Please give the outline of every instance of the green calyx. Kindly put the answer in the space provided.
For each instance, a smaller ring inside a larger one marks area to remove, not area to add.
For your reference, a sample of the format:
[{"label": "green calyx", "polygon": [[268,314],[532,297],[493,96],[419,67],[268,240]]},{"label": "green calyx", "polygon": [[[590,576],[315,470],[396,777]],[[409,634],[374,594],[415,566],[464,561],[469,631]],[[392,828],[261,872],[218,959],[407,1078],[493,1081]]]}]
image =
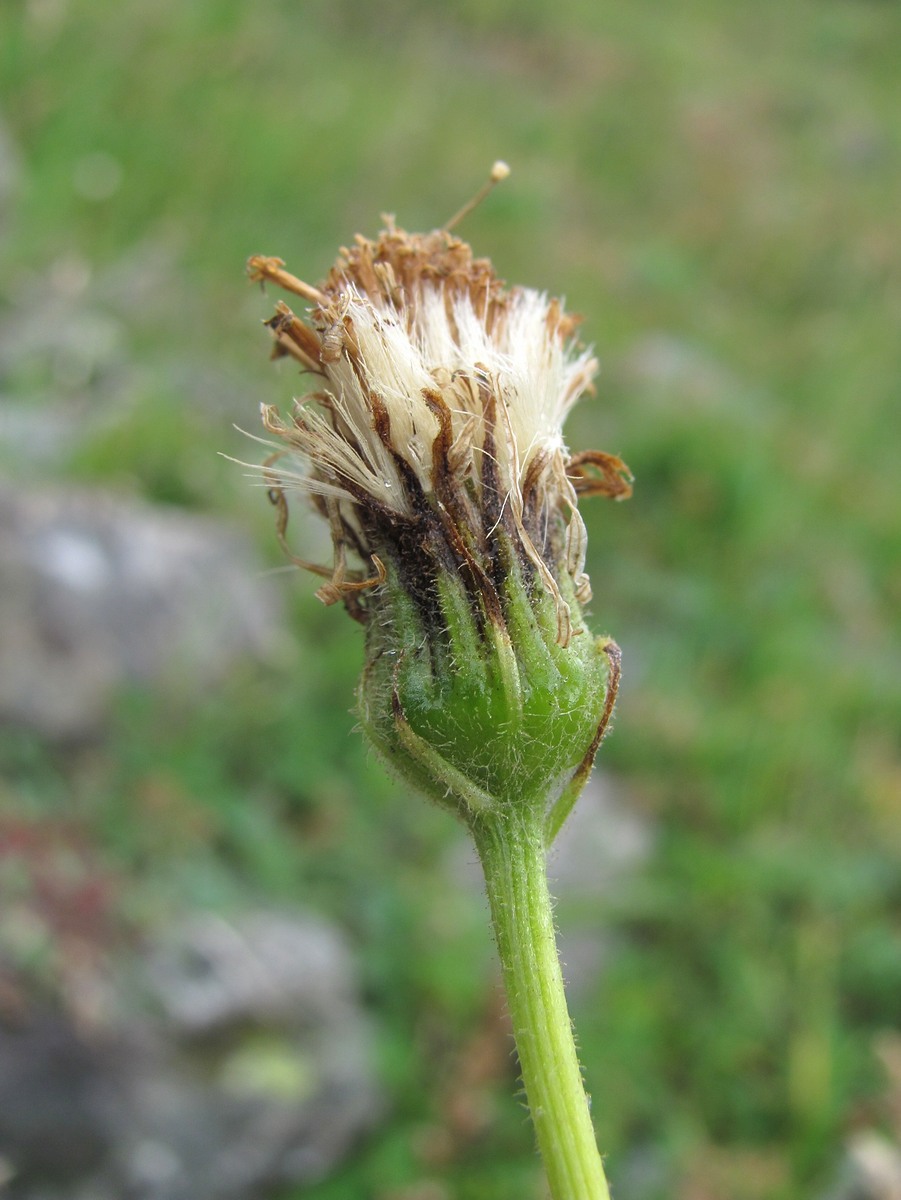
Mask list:
[{"label": "green calyx", "polygon": [[438,572],[429,613],[399,581],[399,572],[388,567],[387,578],[368,621],[367,664],[358,692],[363,729],[391,768],[437,802],[455,812],[470,825],[483,818],[526,812],[544,822],[547,845],[552,841],[586,779],[611,713],[619,676],[619,650],[611,640],[594,638],[584,627],[575,598],[569,596],[574,632],[568,646],[558,645],[555,602],[536,579],[528,584],[512,560],[504,572],[500,614],[474,601],[459,572]]}]

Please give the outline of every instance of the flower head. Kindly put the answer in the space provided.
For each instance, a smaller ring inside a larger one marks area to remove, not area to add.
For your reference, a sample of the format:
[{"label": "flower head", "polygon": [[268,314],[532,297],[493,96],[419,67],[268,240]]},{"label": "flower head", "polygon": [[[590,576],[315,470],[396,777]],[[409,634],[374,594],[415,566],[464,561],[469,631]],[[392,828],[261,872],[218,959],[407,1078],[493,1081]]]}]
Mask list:
[{"label": "flower head", "polygon": [[[282,303],[269,323],[278,355],[291,354],[317,378],[317,386],[286,422],[270,407],[263,408],[264,425],[300,460],[299,471],[278,473],[278,484],[309,491],[330,522],[335,551],[335,568],[319,596],[328,603],[343,597],[356,615],[366,616],[365,588],[380,583],[388,555],[398,569],[419,579],[437,566],[459,570],[490,610],[497,607],[498,538],[504,537],[515,547],[522,564],[555,599],[560,644],[567,644],[572,634],[571,612],[558,576],[564,570],[580,603],[591,596],[584,569],[585,529],[577,507],[580,492],[622,497],[630,494],[629,475],[620,459],[601,453],[568,454],[561,431],[564,419],[580,395],[590,389],[596,362],[572,340],[577,321],[555,300],[528,288],[505,288],[487,259],[475,259],[468,245],[444,229],[424,235],[405,233],[390,222],[375,242],[359,236],[340,256],[324,283],[315,290],[286,274],[279,259],[256,257],[248,263],[252,278],[278,282],[313,302],[307,323]],[[346,568],[347,550],[377,566],[368,580]]]},{"label": "flower head", "polygon": [[[479,808],[475,797],[502,794],[512,773],[542,794],[591,760],[611,709],[619,662],[613,642],[595,643],[581,625],[580,606],[591,596],[585,565],[585,528],[577,507],[580,495],[628,496],[631,476],[619,458],[603,452],[568,453],[562,434],[563,419],[592,382],[596,361],[573,340],[577,322],[558,301],[529,288],[507,288],[487,261],[447,229],[411,235],[388,221],[376,241],[358,236],[317,288],[288,274],[281,259],[256,256],[247,263],[251,279],[275,283],[307,301],[306,320],[281,302],[269,322],[276,356],[292,355],[315,383],[287,420],[265,405],[263,423],[278,445],[265,467],[284,542],[288,489],[305,491],[328,522],[335,554],[331,568],[301,563],[327,579],[317,594],[328,604],[340,600],[367,626],[367,665],[360,694],[364,726],[385,756],[435,798],[451,793],[468,809]],[[532,773],[523,769],[523,746],[536,745]]]}]

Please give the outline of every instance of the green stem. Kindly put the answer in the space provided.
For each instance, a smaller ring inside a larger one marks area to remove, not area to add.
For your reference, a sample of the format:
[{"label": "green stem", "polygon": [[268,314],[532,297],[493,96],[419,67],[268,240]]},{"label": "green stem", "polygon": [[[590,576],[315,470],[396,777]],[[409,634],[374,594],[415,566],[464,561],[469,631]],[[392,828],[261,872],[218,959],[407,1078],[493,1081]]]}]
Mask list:
[{"label": "green stem", "polygon": [[542,809],[522,807],[516,813],[481,815],[472,821],[472,830],[482,863],[524,1085],[553,1200],[609,1200],[609,1192],[595,1138],[577,1056],[556,946],[551,900],[548,889],[541,815]]}]

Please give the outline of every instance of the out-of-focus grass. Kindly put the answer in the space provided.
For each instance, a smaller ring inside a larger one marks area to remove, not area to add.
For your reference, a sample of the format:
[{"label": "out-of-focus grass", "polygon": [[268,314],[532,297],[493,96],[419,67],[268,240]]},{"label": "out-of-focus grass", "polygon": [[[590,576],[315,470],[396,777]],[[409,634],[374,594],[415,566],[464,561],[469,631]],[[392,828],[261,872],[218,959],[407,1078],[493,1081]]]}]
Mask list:
[{"label": "out-of-focus grass", "polygon": [[[638,3],[324,3],[29,0],[0,9],[3,114],[23,154],[24,178],[0,255],[0,300],[9,310],[63,264],[88,269],[92,301],[122,322],[131,371],[94,434],[62,459],[61,472],[232,515],[273,546],[263,499],[215,451],[254,457],[229,424],[253,428],[258,401],[286,402],[297,376],[267,367],[259,322],[270,304],[242,284],[241,263],[250,252],[276,253],[314,279],[357,228],[372,233],[385,209],[411,228],[444,221],[502,155],[515,176],[466,222],[465,233],[510,279],[565,292],[604,360],[598,395],[572,419],[570,442],[621,452],[638,476],[634,500],[589,511],[594,622],[623,643],[627,679],[604,761],[661,831],[653,863],[606,907],[572,919],[613,927],[617,951],[596,995],[575,1013],[600,1136],[619,1194],[680,1196],[811,1197],[836,1165],[843,1133],[880,1104],[873,1037],[901,1023],[901,695],[898,387],[901,376],[901,115],[897,93],[901,11],[878,0]],[[141,696],[123,707],[115,741],[70,797],[115,862],[132,872],[135,909],[233,901],[238,893],[305,899],[339,915],[362,947],[369,997],[379,1016],[394,1114],[352,1164],[309,1196],[391,1196],[431,1174],[465,1200],[537,1195],[529,1132],[500,1080],[491,1132],[455,1155],[425,1153],[422,1128],[440,1119],[450,1063],[472,1035],[490,988],[489,944],[475,900],[446,895],[435,881],[450,831],[444,817],[396,793],[348,732],[361,639],[339,612],[317,610],[308,581],[289,577],[299,649],[283,670],[239,678],[196,713],[163,712]],[[5,771],[40,806],[59,805],[66,788],[47,753],[8,742]],[[107,280],[141,281],[138,261],[163,272],[148,303],[129,303]],[[4,382],[19,402],[46,393],[27,372]]]}]

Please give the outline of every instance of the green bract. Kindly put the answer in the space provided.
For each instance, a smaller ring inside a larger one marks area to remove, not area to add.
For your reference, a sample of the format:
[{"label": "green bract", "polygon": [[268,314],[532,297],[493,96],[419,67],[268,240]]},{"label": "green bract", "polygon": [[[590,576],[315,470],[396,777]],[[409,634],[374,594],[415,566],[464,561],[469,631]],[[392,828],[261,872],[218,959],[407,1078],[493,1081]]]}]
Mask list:
[{"label": "green bract", "polygon": [[389,560],[388,575],[367,627],[367,662],[358,693],[363,727],[386,762],[421,791],[469,821],[492,809],[521,806],[546,810],[552,836],[585,779],[611,709],[619,671],[619,656],[609,639],[596,639],[583,627],[574,597],[570,599],[576,629],[567,648],[558,645],[555,605],[536,580],[526,583],[515,562],[507,566],[501,623],[474,607],[460,576],[446,572],[437,581],[434,611],[426,615],[396,580]]}]

